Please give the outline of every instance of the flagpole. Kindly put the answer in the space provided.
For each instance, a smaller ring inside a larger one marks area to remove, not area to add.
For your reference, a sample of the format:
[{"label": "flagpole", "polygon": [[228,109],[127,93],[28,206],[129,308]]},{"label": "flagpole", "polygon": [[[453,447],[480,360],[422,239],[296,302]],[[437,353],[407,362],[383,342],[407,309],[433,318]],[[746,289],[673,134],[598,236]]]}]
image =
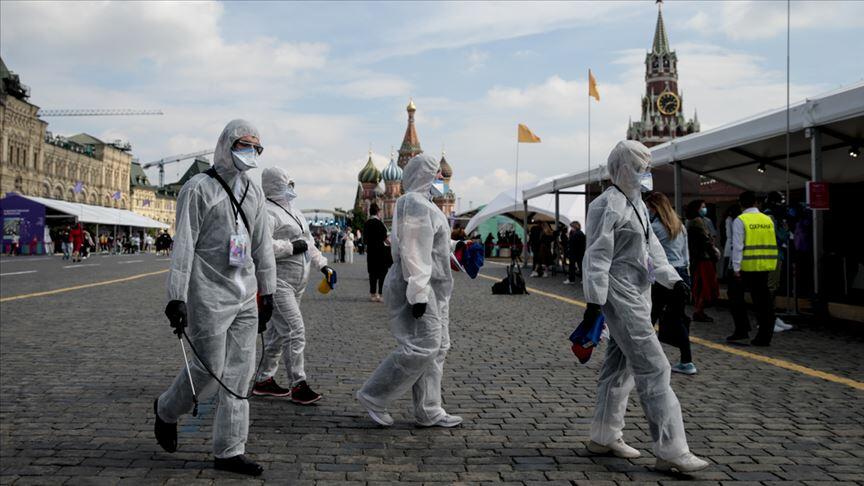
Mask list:
[{"label": "flagpole", "polygon": [[514,204],[518,204],[519,199],[518,196],[518,180],[519,176],[518,172],[519,168],[519,141],[518,126],[517,128],[517,132],[516,155],[516,170],[515,175],[514,198]]},{"label": "flagpole", "polygon": [[589,89],[587,98],[588,106],[588,183],[586,187],[585,193],[586,201],[588,201],[590,193],[591,171],[591,101],[590,103],[591,95],[590,93],[591,73],[589,68]]}]

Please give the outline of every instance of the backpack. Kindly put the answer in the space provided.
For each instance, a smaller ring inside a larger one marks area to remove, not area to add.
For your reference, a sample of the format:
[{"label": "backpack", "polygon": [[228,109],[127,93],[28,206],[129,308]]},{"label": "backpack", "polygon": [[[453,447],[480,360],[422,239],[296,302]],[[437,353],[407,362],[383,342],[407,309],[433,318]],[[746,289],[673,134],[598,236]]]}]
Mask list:
[{"label": "backpack", "polygon": [[515,295],[528,294],[524,280],[522,276],[521,270],[518,265],[514,263],[508,266],[507,271],[507,275],[504,279],[492,285],[492,293],[496,295]]}]

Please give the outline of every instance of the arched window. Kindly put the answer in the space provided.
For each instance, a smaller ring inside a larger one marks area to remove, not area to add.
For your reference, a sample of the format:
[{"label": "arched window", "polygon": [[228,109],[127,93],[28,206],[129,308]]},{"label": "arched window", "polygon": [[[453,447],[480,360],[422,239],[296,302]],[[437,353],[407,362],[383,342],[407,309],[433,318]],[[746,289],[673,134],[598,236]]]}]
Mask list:
[{"label": "arched window", "polygon": [[42,197],[49,198],[50,198],[51,192],[50,185],[46,182],[44,183],[43,184],[42,193]]}]

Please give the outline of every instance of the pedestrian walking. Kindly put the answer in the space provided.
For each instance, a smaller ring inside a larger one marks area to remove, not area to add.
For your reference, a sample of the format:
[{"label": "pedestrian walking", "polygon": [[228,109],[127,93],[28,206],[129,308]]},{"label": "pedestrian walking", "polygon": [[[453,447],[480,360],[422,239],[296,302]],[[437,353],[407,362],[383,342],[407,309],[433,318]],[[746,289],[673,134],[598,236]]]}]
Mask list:
[{"label": "pedestrian walking", "polygon": [[54,244],[51,236],[51,232],[49,226],[45,225],[43,233],[43,239],[44,253],[47,255],[54,255]]},{"label": "pedestrian walking", "polygon": [[392,262],[392,257],[390,253],[390,247],[386,245],[387,235],[387,229],[378,217],[379,208],[374,202],[370,207],[370,218],[366,221],[363,232],[363,239],[367,252],[367,269],[369,277],[369,289],[371,302],[382,302],[384,279]]},{"label": "pedestrian walking", "polygon": [[[454,427],[462,423],[461,417],[448,414],[442,406],[441,386],[445,357],[450,347],[449,326],[449,302],[453,285],[450,263],[452,248],[451,232],[446,215],[429,199],[433,181],[440,178],[439,161],[424,153],[411,159],[404,168],[402,183],[405,193],[396,200],[392,238],[394,264],[388,273],[384,291],[391,321],[390,327],[398,346],[380,364],[356,395],[357,399],[376,423],[383,426],[390,426],[395,422],[387,410],[391,404],[410,389],[412,390],[414,418],[418,426]],[[369,228],[365,232],[368,240]]]},{"label": "pedestrian walking", "polygon": [[81,251],[85,241],[84,238],[84,232],[81,223],[78,223],[69,233],[69,238],[72,254],[72,262],[81,262]]},{"label": "pedestrian walking", "polygon": [[63,253],[63,260],[70,260],[71,256],[71,244],[69,235],[71,230],[69,225],[65,225],[61,231],[60,230],[59,236]]},{"label": "pedestrian walking", "polygon": [[[660,341],[678,347],[680,354],[680,361],[672,367],[670,371],[694,376],[698,371],[693,361],[689,335],[690,320],[683,311],[687,301],[680,295],[655,282],[652,286],[652,305],[651,320],[653,324],[659,322],[660,329],[658,335]],[[650,192],[645,201],[649,214],[653,232],[663,249],[668,262],[688,286],[690,285],[689,264],[689,252],[686,229],[666,196],[658,192]]]},{"label": "pedestrian walking", "polygon": [[568,236],[567,250],[568,266],[568,279],[564,281],[564,284],[575,284],[577,276],[581,277],[582,273],[582,260],[584,256],[586,245],[586,237],[581,228],[581,224],[577,221],[573,221],[570,226],[570,230]]},{"label": "pedestrian walking", "polygon": [[723,235],[724,239],[723,248],[723,263],[721,267],[722,277],[726,282],[730,278],[731,272],[732,238],[732,226],[734,221],[742,212],[740,205],[736,202],[728,207],[725,213],[723,229],[724,229]]},{"label": "pedestrian walking", "polygon": [[[763,213],[770,217],[774,226],[778,251],[778,263],[775,269],[769,273],[768,284],[773,300],[780,292],[784,265],[789,265],[790,234],[785,197],[778,191],[772,191],[766,197],[763,206]],[[794,327],[775,315],[774,333],[790,331]]]},{"label": "pedestrian walking", "polygon": [[[310,269],[312,265],[330,279],[336,272],[327,265],[327,260],[315,246],[307,221],[294,202],[297,196],[294,181],[283,168],[273,167],[264,170],[262,176],[262,188],[267,199],[266,208],[269,217],[273,249],[276,265],[276,291],[274,295],[275,310],[268,329],[264,334],[265,347],[261,367],[255,379],[253,394],[261,396],[289,397],[292,402],[306,406],[323,398],[307,384],[304,353],[306,341],[305,326],[299,305],[309,280]],[[280,387],[274,378],[281,358],[284,362],[284,367],[289,379],[289,388]]]},{"label": "pedestrian walking", "polygon": [[719,286],[716,274],[716,264],[720,256],[705,220],[707,213],[707,206],[703,200],[693,200],[686,208],[688,243],[691,266],[691,271],[694,306],[693,320],[699,322],[713,322],[713,318],[704,313],[704,309],[712,304],[719,297]]},{"label": "pedestrian walking", "polygon": [[655,468],[659,470],[675,469],[682,474],[707,468],[708,463],[692,454],[688,446],[679,402],[670,384],[670,366],[650,321],[650,287],[652,277],[662,285],[681,294],[688,292],[687,286],[667,260],[664,251],[651,229],[648,211],[640,196],[640,186],[651,190],[650,151],[637,141],[621,141],[610,153],[607,165],[612,185],[590,204],[586,221],[588,245],[584,259],[583,288],[587,305],[583,322],[594,323],[602,312],[610,335],[597,389],[597,404],[592,422],[588,450],[595,454],[612,454],[618,457],[635,458],[640,456],[639,451],[627,445],[622,438],[629,392],[635,385],[648,423],[656,458]]},{"label": "pedestrian walking", "polygon": [[778,250],[774,224],[770,217],[760,212],[753,192],[744,191],[738,199],[743,211],[733,223],[732,278],[729,283],[730,308],[735,326],[733,334],[727,337],[727,342],[740,342],[749,339],[750,324],[744,297],[746,291],[750,292],[757,317],[758,329],[756,336],[750,343],[755,346],[769,346],[773,336],[775,323],[774,304],[768,281],[770,273],[776,269],[778,262]]},{"label": "pedestrian walking", "polygon": [[354,262],[355,243],[354,245],[355,238],[354,233],[350,229],[346,232],[345,243],[345,249],[346,263],[351,264],[355,263]]},{"label": "pedestrian walking", "polygon": [[[180,371],[169,388],[154,401],[155,424],[154,431],[160,447],[171,453],[177,450],[177,421],[194,409],[193,388],[208,394],[217,389],[215,380],[219,378],[218,404],[214,413],[213,436],[214,468],[257,477],[264,469],[245,455],[249,424],[249,402],[237,396],[245,395],[254,371],[256,332],[263,333],[273,311],[273,294],[276,289],[276,270],[263,191],[244,172],[258,166],[258,157],[263,150],[257,130],[248,122],[234,119],[225,128],[217,141],[212,168],[191,178],[181,189],[176,206],[176,240],[167,282],[169,301],[165,313],[178,336],[184,335],[196,350],[187,369]],[[256,306],[256,290],[260,301]]]}]

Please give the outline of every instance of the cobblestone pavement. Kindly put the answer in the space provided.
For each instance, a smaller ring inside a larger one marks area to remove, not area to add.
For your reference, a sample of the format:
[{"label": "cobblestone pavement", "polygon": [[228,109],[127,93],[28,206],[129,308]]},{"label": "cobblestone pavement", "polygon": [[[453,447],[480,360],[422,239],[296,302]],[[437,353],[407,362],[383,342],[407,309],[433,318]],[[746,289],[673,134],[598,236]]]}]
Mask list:
[{"label": "cobblestone pavement", "polygon": [[[808,374],[810,368],[858,382],[864,381],[861,335],[822,326],[778,334],[771,348],[754,348],[747,351],[806,367],[803,373],[697,344],[692,351],[701,373],[692,377],[673,375],[673,386],[682,403],[691,449],[715,464],[692,477],[654,473],[648,431],[634,393],[624,437],[645,455],[636,461],[586,455],[584,447],[593,408],[596,376],[603,359],[599,352],[586,367],[578,365],[569,350],[567,336],[581,316],[582,307],[535,292],[527,296],[492,296],[489,279],[470,280],[459,274],[451,308],[452,349],[445,369],[444,397],[448,411],[466,417],[465,425],[452,430],[415,429],[405,399],[392,408],[397,424],[388,430],[373,425],[351,396],[393,345],[382,304],[368,302],[364,262],[335,266],[340,273],[338,291],[323,296],[310,287],[302,306],[307,322],[307,368],[310,384],[325,396],[317,406],[301,407],[280,399],[254,399],[248,452],[267,467],[263,477],[253,481],[211,469],[210,440],[214,401],[202,402],[200,417],[181,420],[179,452],[163,453],[152,436],[152,399],[166,387],[182,365],[182,355],[164,317],[164,272],[168,261],[138,255],[90,258],[91,267],[67,268],[57,259],[0,259],[1,298],[150,274],[106,285],[0,302],[0,484],[259,484],[410,484],[658,484],[696,482],[703,484],[864,484],[864,391]],[[725,309],[712,309],[716,324],[694,324],[693,334],[708,342],[720,340],[732,327]],[[527,280],[532,288],[578,300],[582,293],[557,278]],[[504,267],[490,263],[483,272],[496,278],[504,274]],[[671,360],[677,361],[677,350],[666,347]]]}]

